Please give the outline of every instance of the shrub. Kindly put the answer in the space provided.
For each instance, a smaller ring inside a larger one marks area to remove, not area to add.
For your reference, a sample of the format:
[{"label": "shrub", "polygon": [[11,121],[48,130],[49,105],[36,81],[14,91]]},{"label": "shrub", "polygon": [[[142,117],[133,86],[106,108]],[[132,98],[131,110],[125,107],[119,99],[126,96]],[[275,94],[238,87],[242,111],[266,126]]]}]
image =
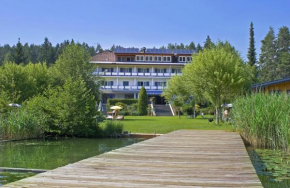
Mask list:
[{"label": "shrub", "polygon": [[290,100],[289,96],[285,94],[281,95],[254,94],[243,97],[236,99],[233,103],[233,108],[229,115],[233,120],[232,122],[235,129],[239,130],[244,137],[251,143],[257,146],[262,147],[267,147],[276,149],[280,148],[286,150],[289,145],[289,133],[290,127],[289,123],[290,113]]},{"label": "shrub", "polygon": [[184,114],[188,115],[192,115],[193,113],[193,107],[191,105],[185,104],[187,105],[183,105],[181,110]]},{"label": "shrub", "polygon": [[139,115],[147,115],[148,99],[146,89],[143,87],[142,87],[139,93],[138,106],[138,111]]},{"label": "shrub", "polygon": [[109,106],[113,106],[120,102],[127,105],[131,105],[139,102],[138,101],[137,99],[108,99],[107,103],[108,103]]},{"label": "shrub", "polygon": [[107,121],[105,122],[104,122],[102,126],[103,130],[103,136],[105,137],[109,137],[113,135],[120,134],[123,132],[123,124],[121,122],[111,121]]}]

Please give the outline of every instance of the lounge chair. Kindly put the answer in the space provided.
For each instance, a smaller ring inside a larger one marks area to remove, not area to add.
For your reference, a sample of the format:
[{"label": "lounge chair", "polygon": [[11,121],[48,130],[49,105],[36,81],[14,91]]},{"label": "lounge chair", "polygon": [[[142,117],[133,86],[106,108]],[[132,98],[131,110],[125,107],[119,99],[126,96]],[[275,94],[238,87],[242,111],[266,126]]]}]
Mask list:
[{"label": "lounge chair", "polygon": [[112,120],[113,118],[113,116],[109,115],[105,118],[108,120]]},{"label": "lounge chair", "polygon": [[120,115],[119,115],[114,119],[117,120],[124,120],[124,116]]}]

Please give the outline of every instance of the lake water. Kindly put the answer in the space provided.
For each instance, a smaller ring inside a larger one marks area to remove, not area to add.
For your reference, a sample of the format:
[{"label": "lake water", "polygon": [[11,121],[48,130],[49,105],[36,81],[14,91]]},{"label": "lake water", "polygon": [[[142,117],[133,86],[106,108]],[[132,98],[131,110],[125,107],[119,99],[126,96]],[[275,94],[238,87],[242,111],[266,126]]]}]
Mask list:
[{"label": "lake water", "polygon": [[251,147],[247,147],[247,150],[250,157],[253,165],[263,186],[266,188],[289,188],[290,186],[290,155],[283,152],[282,151],[266,149],[256,149]]},{"label": "lake water", "polygon": [[[29,140],[0,143],[0,167],[30,168],[33,169],[52,169],[72,163],[119,148],[139,142],[145,139],[128,138],[130,139],[93,139],[79,138],[75,139],[71,138],[60,138],[56,139],[35,139]],[[35,174],[27,173],[16,173],[0,172],[0,185],[6,183],[18,180]]]}]

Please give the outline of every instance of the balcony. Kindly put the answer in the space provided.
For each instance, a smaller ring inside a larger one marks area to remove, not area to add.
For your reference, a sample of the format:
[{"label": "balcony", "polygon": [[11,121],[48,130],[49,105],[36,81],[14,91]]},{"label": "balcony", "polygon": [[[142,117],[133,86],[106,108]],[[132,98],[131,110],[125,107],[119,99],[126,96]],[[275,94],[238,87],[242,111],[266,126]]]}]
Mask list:
[{"label": "balcony", "polygon": [[[125,90],[123,91],[128,90],[139,90],[143,87],[142,86],[128,86],[118,85],[115,85],[111,86],[101,86],[101,89],[104,90]],[[148,90],[162,90],[167,87],[165,86],[144,86],[145,89]]]},{"label": "balcony", "polygon": [[93,72],[93,75],[104,76],[125,76],[142,77],[170,77],[176,75],[181,75],[181,73],[145,73],[129,72]]}]

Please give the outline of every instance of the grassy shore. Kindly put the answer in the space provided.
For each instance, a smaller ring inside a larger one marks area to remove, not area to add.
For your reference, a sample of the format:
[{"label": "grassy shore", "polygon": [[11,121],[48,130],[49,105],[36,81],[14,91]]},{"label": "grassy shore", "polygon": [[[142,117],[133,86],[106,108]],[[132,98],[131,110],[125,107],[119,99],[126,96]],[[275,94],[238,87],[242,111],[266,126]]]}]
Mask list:
[{"label": "grassy shore", "polygon": [[190,118],[186,116],[182,116],[179,120],[177,116],[160,117],[152,116],[125,116],[125,120],[121,121],[124,125],[124,131],[130,131],[133,133],[153,133],[162,134],[170,132],[181,129],[185,129],[208,130],[232,130],[232,126],[226,125],[217,125],[213,122],[209,123],[207,119],[203,119],[199,116],[195,119]]}]

